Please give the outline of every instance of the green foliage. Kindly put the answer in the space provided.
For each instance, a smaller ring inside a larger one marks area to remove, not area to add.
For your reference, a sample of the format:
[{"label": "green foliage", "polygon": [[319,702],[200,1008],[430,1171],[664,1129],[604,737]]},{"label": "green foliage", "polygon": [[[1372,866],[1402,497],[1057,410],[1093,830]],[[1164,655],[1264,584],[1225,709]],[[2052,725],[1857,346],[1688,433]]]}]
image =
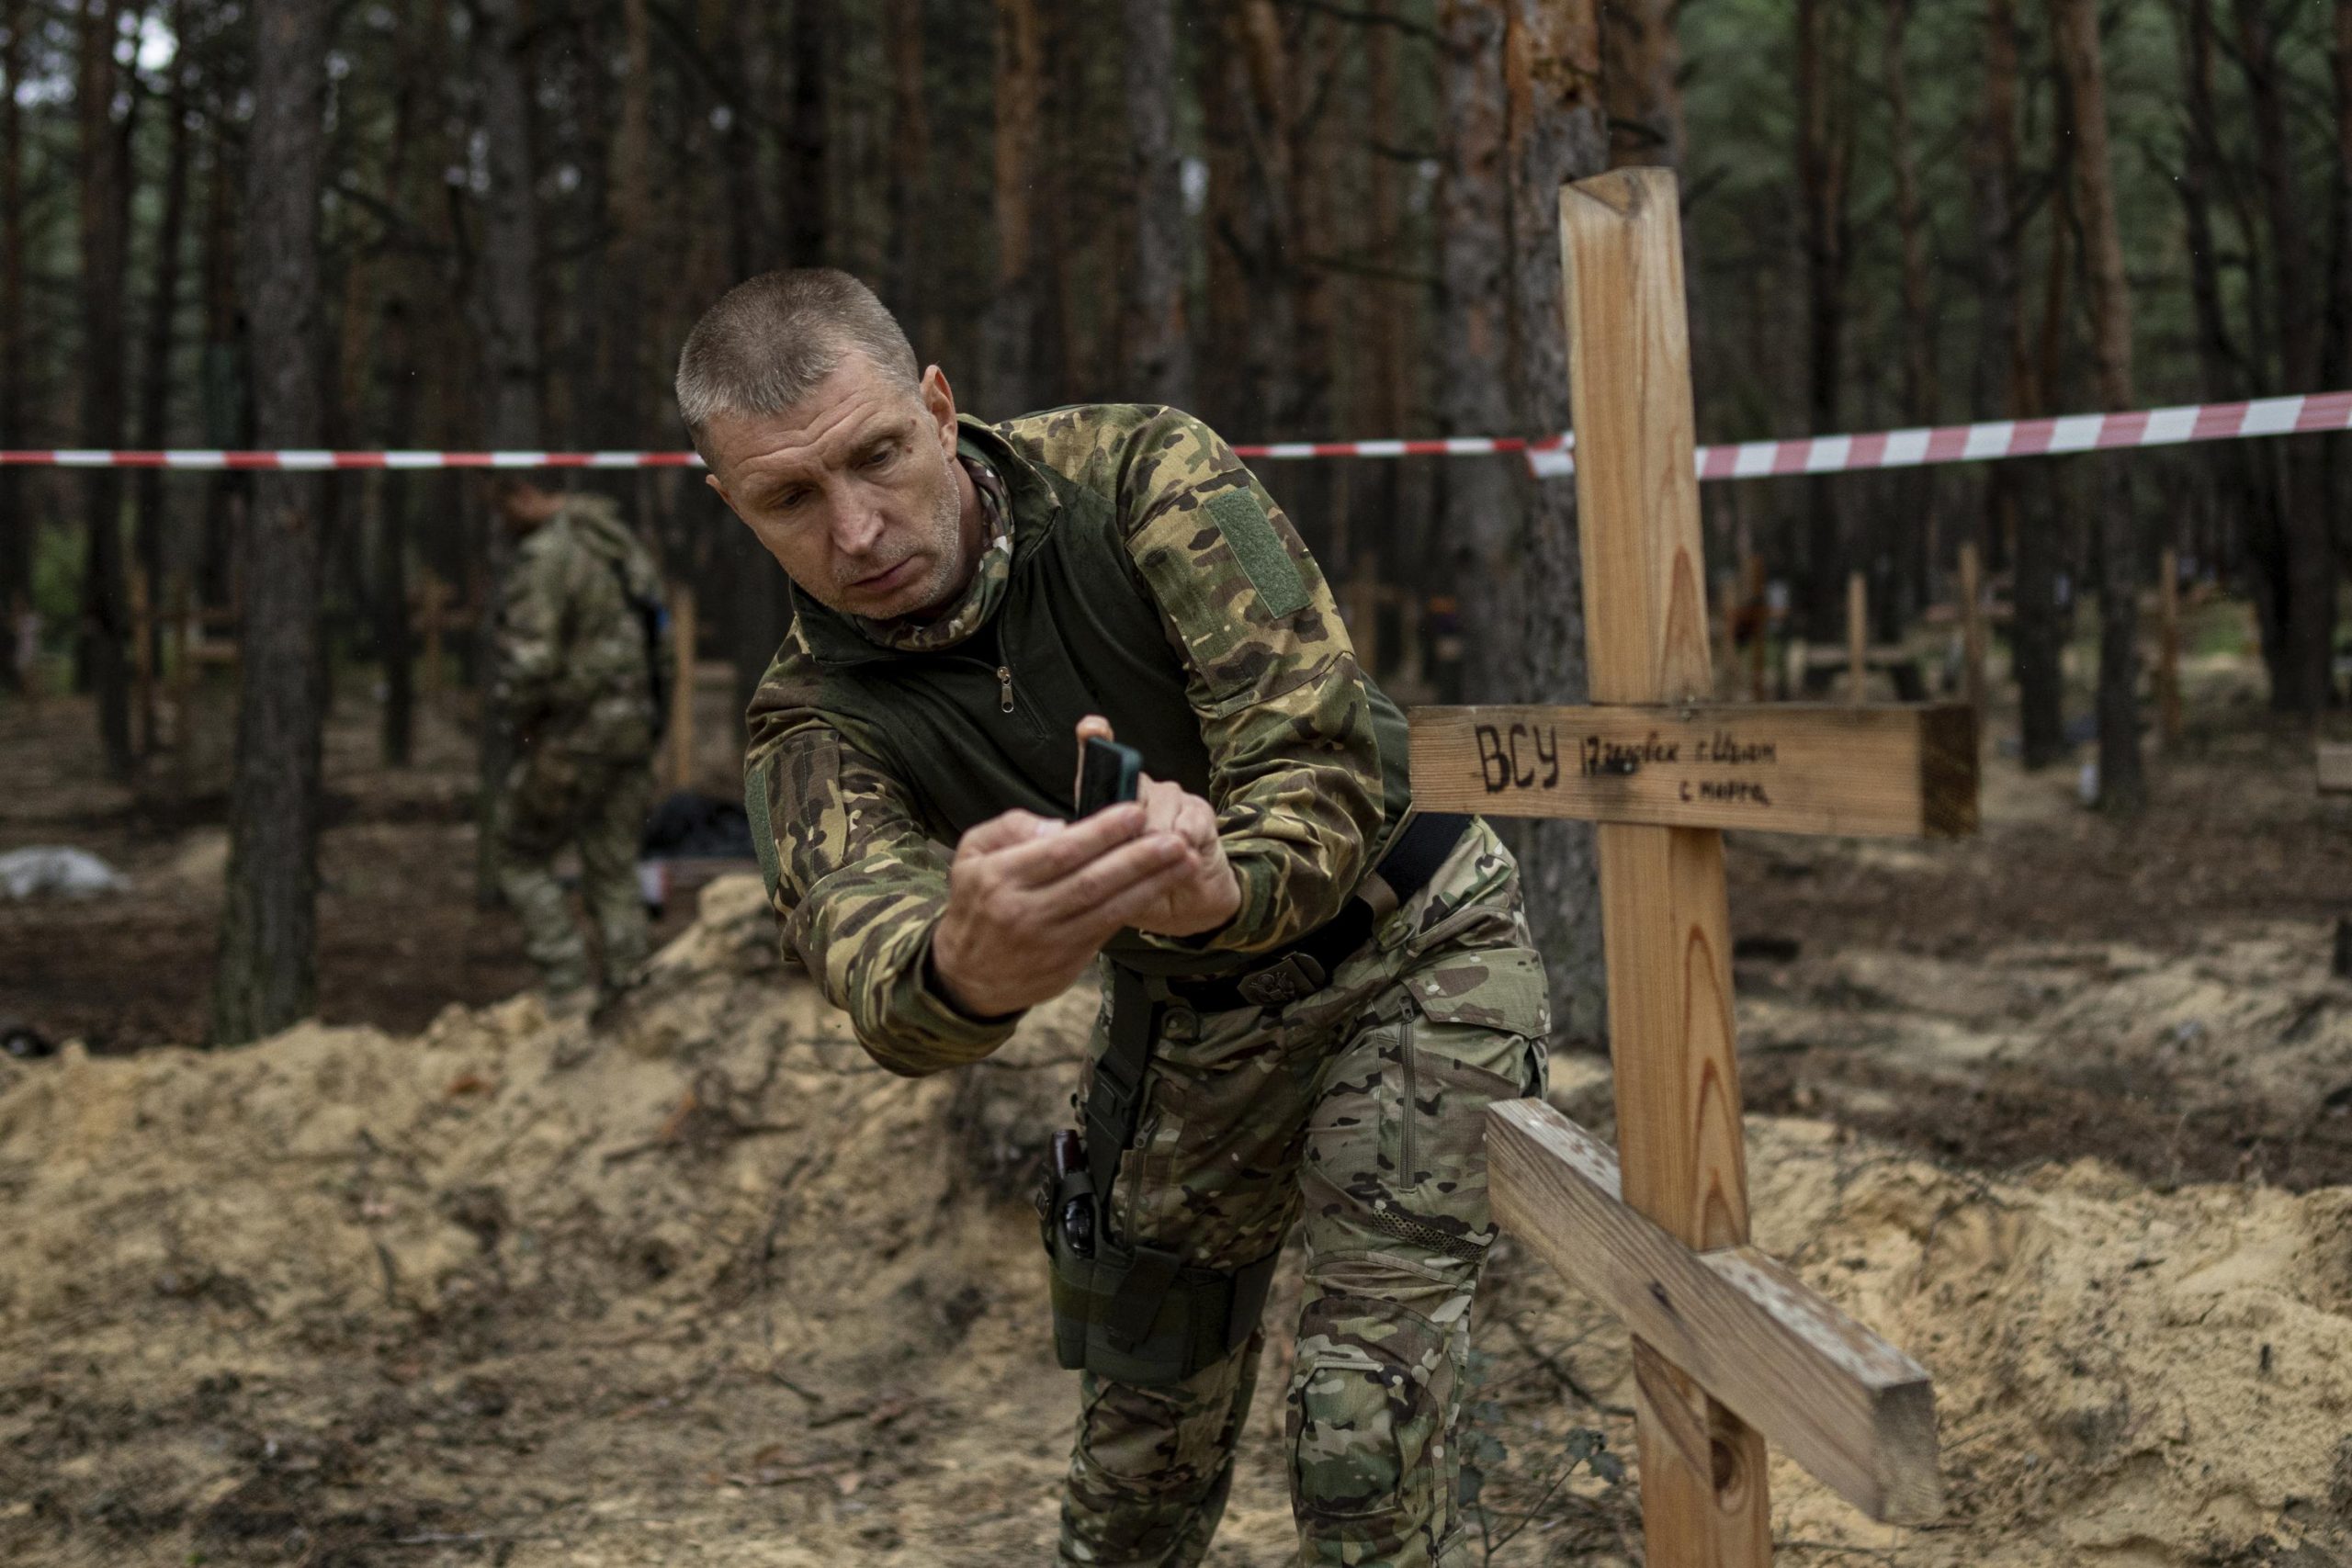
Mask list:
[{"label": "green foliage", "polygon": [[[1523,1442],[1516,1459],[1503,1434],[1511,1416],[1502,1401],[1486,1394],[1497,1382],[1497,1357],[1475,1348],[1470,1354],[1464,1416],[1455,1438],[1460,1454],[1459,1502],[1477,1521],[1484,1561],[1487,1562],[1531,1526],[1552,1516],[1545,1512],[1566,1482],[1581,1469],[1613,1488],[1623,1486],[1628,1473],[1620,1457],[1609,1450],[1604,1432],[1578,1425],[1555,1438]],[[1498,1499],[1503,1490],[1512,1495],[1510,1505]]]}]

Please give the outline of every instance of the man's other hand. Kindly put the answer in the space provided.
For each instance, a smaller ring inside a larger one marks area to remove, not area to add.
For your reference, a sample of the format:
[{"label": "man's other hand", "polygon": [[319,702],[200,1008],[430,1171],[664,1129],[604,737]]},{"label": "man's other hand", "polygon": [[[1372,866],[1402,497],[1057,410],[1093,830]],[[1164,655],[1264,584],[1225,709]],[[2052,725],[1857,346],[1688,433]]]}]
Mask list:
[{"label": "man's other hand", "polygon": [[1241,902],[1238,880],[1227,859],[1218,833],[1215,811],[1206,800],[1172,783],[1145,777],[1139,783],[1138,799],[1145,809],[1147,830],[1169,832],[1181,839],[1190,852],[1191,874],[1180,880],[1131,923],[1139,931],[1170,937],[1187,937],[1216,929],[1232,919]]},{"label": "man's other hand", "polygon": [[[1238,882],[1227,863],[1217,830],[1216,813],[1209,802],[1174,784],[1143,775],[1138,784],[1137,800],[1145,808],[1147,831],[1173,832],[1185,842],[1193,854],[1193,874],[1170,888],[1165,897],[1131,922],[1137,930],[1162,936],[1183,937],[1212,931],[1230,920],[1240,906]],[[1112,725],[1102,716],[1091,714],[1079,721],[1075,730],[1081,757],[1088,739],[1116,739]]]},{"label": "man's other hand", "polygon": [[1117,931],[1188,905],[1182,891],[1201,878],[1195,852],[1180,831],[1148,825],[1148,806],[1141,802],[1113,807],[1070,824],[1015,809],[975,826],[962,836],[949,872],[949,901],[932,939],[933,973],[952,1003],[976,1017],[1001,1017],[1046,1001],[1068,987]]}]

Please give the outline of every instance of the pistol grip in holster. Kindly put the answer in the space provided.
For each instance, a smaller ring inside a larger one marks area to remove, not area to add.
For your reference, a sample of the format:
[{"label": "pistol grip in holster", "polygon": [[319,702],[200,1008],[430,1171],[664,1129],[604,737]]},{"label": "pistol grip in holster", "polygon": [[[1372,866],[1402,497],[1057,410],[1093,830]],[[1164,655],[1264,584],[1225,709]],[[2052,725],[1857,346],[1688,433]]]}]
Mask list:
[{"label": "pistol grip in holster", "polygon": [[[1237,1270],[1214,1269],[1187,1264],[1181,1254],[1138,1238],[1112,1238],[1109,1200],[1122,1154],[1134,1145],[1151,1054],[1162,1012],[1142,976],[1115,965],[1108,1046],[1096,1066],[1084,1113],[1086,1166],[1048,1177],[1045,1238],[1050,1260],[1056,1351],[1060,1366],[1141,1387],[1178,1382],[1222,1359],[1249,1338],[1259,1324],[1279,1249]],[[1092,1245],[1086,1252],[1075,1247],[1060,1217],[1072,1200],[1091,1204]]]}]

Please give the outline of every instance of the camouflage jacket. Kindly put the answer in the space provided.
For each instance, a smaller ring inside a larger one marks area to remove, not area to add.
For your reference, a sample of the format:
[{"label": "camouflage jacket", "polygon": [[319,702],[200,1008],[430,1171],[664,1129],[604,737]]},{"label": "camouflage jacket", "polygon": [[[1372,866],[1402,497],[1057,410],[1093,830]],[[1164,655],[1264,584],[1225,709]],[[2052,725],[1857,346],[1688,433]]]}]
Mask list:
[{"label": "camouflage jacket", "polygon": [[[499,626],[495,694],[502,712],[522,745],[557,747],[578,755],[616,759],[648,757],[654,747],[654,698],[645,622],[635,602],[661,603],[662,577],[649,551],[623,523],[613,502],[600,496],[579,495],[522,539],[506,578]],[[672,655],[665,639],[657,637],[652,656],[661,660],[666,685]]]},{"label": "camouflage jacket", "polygon": [[[1242,892],[1238,914],[1217,931],[1186,940],[1130,936],[1130,942],[1196,954],[1201,971],[1289,944],[1339,912],[1404,803],[1401,755],[1384,760],[1376,716],[1401,750],[1401,719],[1360,671],[1331,594],[1295,532],[1255,478],[1214,434],[1188,414],[1150,406],[1097,405],[1061,409],[988,427],[967,421],[964,456],[998,533],[964,601],[922,628],[859,626],[875,642],[945,655],[939,629],[993,637],[1013,552],[999,546],[1055,500],[1045,473],[1107,502],[1133,569],[1123,573],[1157,615],[1164,658],[1206,758],[1205,789]],[[982,1057],[1011,1034],[1013,1021],[966,1018],[926,980],[930,935],[945,906],[952,832],[881,735],[827,715],[814,634],[846,623],[805,606],[757,692],[748,716],[747,799],[786,938],[881,1064],[908,1075],[935,1071]]]}]

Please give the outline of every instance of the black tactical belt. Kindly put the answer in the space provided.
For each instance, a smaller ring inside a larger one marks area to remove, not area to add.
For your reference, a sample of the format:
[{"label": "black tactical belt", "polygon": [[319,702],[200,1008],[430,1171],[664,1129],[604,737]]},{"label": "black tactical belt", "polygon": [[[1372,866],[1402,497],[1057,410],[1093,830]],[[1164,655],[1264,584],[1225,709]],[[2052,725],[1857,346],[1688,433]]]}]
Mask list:
[{"label": "black tactical belt", "polygon": [[[1193,980],[1171,979],[1164,982],[1169,999],[1204,1013],[1287,1004],[1320,990],[1339,965],[1365,943],[1386,909],[1376,908],[1359,891],[1337,916],[1258,968],[1238,976]],[[1400,906],[1427,886],[1474,820],[1461,814],[1423,814],[1410,819],[1374,872]]]}]

